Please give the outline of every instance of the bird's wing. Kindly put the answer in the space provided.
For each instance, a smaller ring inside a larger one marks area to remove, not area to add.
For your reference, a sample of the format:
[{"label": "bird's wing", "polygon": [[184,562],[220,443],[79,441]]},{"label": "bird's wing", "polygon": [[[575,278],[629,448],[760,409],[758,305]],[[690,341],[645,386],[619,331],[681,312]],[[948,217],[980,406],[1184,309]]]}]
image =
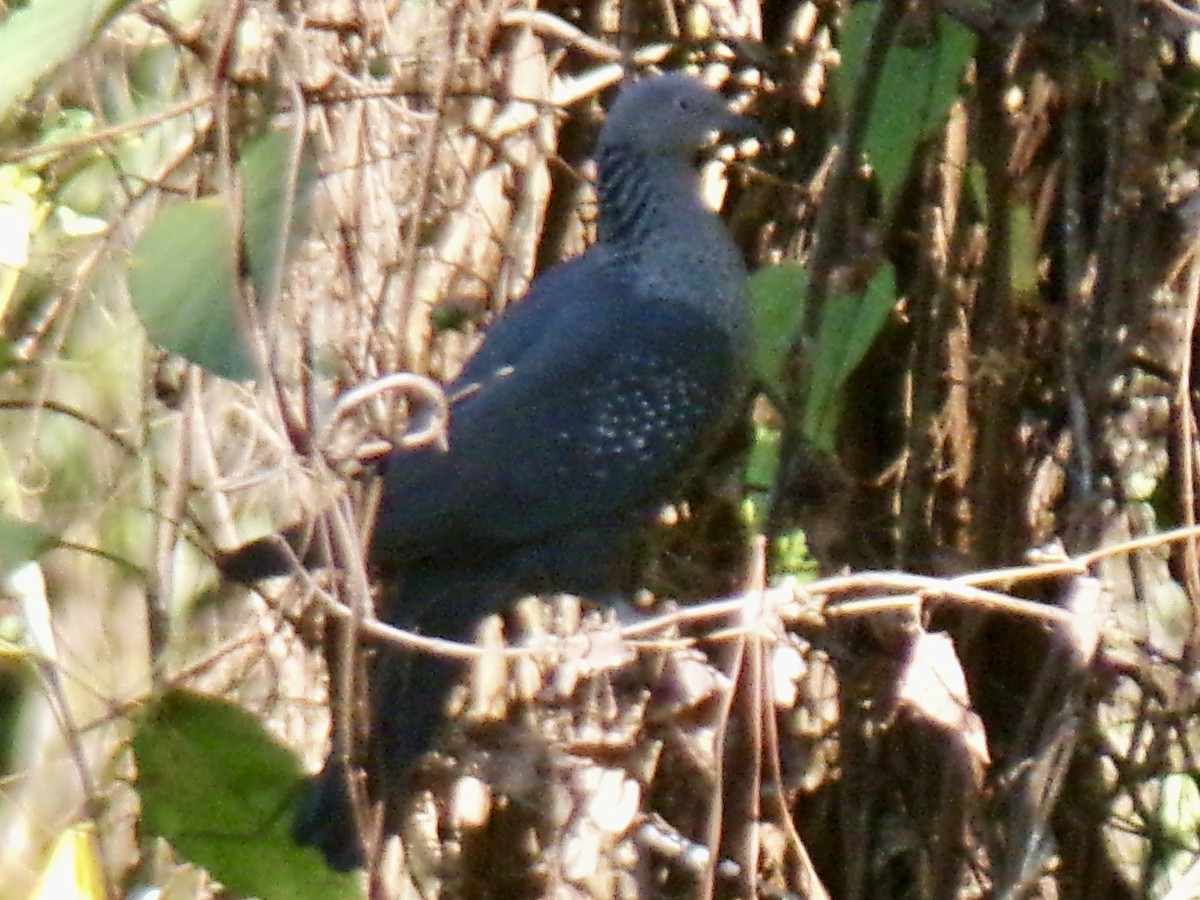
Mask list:
[{"label": "bird's wing", "polygon": [[581,255],[547,269],[532,282],[526,294],[504,311],[488,329],[484,340],[465,362],[461,371],[449,388],[451,395],[464,387],[490,379],[496,370],[515,364],[528,352],[537,350],[538,346],[555,327],[559,316],[571,310],[580,284],[589,284],[598,279],[603,280],[608,267],[607,250],[603,245],[594,245]]},{"label": "bird's wing", "polygon": [[609,275],[610,283],[588,285],[585,298],[564,304],[560,314],[547,319],[548,327],[509,365],[493,364],[488,378],[476,366],[467,368],[479,384],[451,408],[448,449],[398,453],[389,461],[371,554],[379,562],[452,551],[466,542],[516,546],[580,524],[601,524],[606,516],[627,516],[654,506],[729,409],[737,383],[736,357],[727,334],[680,301],[633,299],[614,291],[618,278]]}]

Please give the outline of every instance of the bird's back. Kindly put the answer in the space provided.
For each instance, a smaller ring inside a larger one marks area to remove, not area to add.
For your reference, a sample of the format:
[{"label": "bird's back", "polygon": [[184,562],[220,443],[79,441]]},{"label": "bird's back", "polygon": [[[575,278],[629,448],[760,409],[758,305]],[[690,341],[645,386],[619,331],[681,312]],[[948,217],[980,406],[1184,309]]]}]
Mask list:
[{"label": "bird's back", "polygon": [[[703,456],[703,449],[740,403],[745,371],[743,337],[686,292],[693,283],[697,292],[727,290],[739,304],[745,276],[722,287],[719,278],[683,279],[602,244],[535,281],[532,292],[507,312],[447,393],[462,396],[451,407],[446,448],[396,454],[390,462],[370,554],[383,567],[434,558],[466,560],[525,554],[532,546],[554,544],[565,531],[595,529],[630,534],[664,503]],[[589,578],[575,577],[571,560],[543,552],[539,569],[528,573],[529,589],[586,592]],[[693,240],[688,249],[698,271],[733,247],[706,248]]]}]

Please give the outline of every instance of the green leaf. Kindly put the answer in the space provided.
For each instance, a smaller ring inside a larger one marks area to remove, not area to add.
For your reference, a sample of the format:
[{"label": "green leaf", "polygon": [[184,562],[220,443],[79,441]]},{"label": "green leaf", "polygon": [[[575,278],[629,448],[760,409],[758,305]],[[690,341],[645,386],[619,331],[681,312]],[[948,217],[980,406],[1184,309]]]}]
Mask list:
[{"label": "green leaf", "polygon": [[773,540],[771,546],[771,570],[774,576],[790,576],[805,582],[815,579],[819,570],[819,565],[809,551],[805,534],[800,530],[794,530],[777,536]]},{"label": "green leaf", "polygon": [[8,514],[0,513],[0,578],[7,577],[13,570],[26,563],[37,559],[44,553],[58,545],[59,539],[55,534],[41,527]]},{"label": "green leaf", "polygon": [[293,182],[292,162],[294,138],[290,132],[268,133],[245,148],[238,165],[243,197],[243,237],[250,274],[259,304],[264,307],[274,299],[278,267],[294,244],[306,231],[311,211],[312,190],[317,176],[315,156],[307,141],[302,144]]},{"label": "green leaf", "polygon": [[[974,52],[975,40],[974,33],[947,15],[937,19],[934,40],[923,46],[893,45],[887,52],[864,138],[863,149],[875,172],[886,204],[890,205],[909,170],[919,142],[940,125],[956,97],[964,69]],[[840,79],[844,91],[852,84],[856,90],[864,90],[870,74],[864,71],[865,58],[872,31],[879,16],[881,4],[877,2],[855,4],[848,13],[840,44],[843,63]]]},{"label": "green leaf", "polygon": [[766,520],[778,472],[781,442],[781,435],[778,428],[756,424],[754,439],[747,462],[745,477],[746,493],[744,508],[746,520],[756,533],[764,533],[766,525]]},{"label": "green leaf", "polygon": [[227,201],[219,197],[208,197],[164,207],[136,243],[129,263],[128,282],[134,306],[153,343],[183,357],[213,373],[235,381],[255,378],[256,369],[244,339],[235,304],[240,302],[235,274],[233,220]]},{"label": "green leaf", "polygon": [[853,4],[845,15],[839,32],[838,51],[841,61],[836,78],[843,103],[848,102],[849,92],[862,82],[867,53],[872,35],[883,7],[878,0]]},{"label": "green leaf", "polygon": [[752,303],[755,334],[755,375],[780,398],[786,394],[782,370],[788,351],[799,336],[803,326],[808,279],[805,270],[798,265],[785,263],[761,268],[750,276],[749,287]]},{"label": "green leaf", "polygon": [[227,701],[184,691],[172,691],[146,709],[139,718],[132,744],[137,763],[136,786],[142,801],[143,827],[167,840],[184,858],[206,869],[233,894],[284,900],[362,897],[356,875],[332,872],[316,851],[295,845],[290,836],[291,807],[305,781],[296,757],[276,742],[250,713]]},{"label": "green leaf", "polygon": [[815,345],[811,384],[805,400],[804,417],[804,436],[819,449],[829,452],[834,451],[842,387],[867,353],[886,321],[896,302],[893,270],[889,264],[877,272],[862,295],[845,295],[832,289],[825,302],[819,334]]},{"label": "green leaf", "polygon": [[0,27],[0,121],[9,118],[24,100],[30,96],[41,81],[66,62],[76,57],[105,23],[128,4],[127,0],[32,0],[26,7],[12,12]]},{"label": "green leaf", "polygon": [[1036,301],[1041,280],[1039,265],[1039,246],[1037,230],[1035,224],[1035,213],[1029,203],[1014,202],[1010,209],[1010,284],[1015,297],[1031,303]]},{"label": "green leaf", "polygon": [[779,428],[763,425],[756,425],[753,444],[747,461],[746,476],[747,484],[757,487],[769,487],[774,482],[777,472],[780,452],[781,436]]},{"label": "green leaf", "polygon": [[[1159,778],[1159,798],[1156,820],[1150,823],[1147,831],[1151,836],[1150,853],[1147,861],[1150,872],[1148,896],[1164,896],[1171,887],[1178,886],[1195,860],[1200,844],[1197,839],[1197,830],[1200,826],[1200,790],[1192,773],[1172,773]],[[1187,896],[1193,896],[1194,892],[1189,891]]]}]

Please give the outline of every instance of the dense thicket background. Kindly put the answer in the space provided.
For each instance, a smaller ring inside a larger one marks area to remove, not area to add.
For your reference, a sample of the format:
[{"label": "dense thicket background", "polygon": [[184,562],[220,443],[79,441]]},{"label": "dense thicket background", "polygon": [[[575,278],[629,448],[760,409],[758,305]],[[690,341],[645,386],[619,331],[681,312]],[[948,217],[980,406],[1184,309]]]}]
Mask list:
[{"label": "dense thicket background", "polygon": [[[467,897],[1198,897],[1200,620],[1194,347],[1199,289],[1199,12],[1170,0],[916,3],[430,0],[287,2],[36,0],[7,3],[0,29],[0,609],[6,652],[0,660],[0,896],[356,896],[367,881],[333,876],[287,842],[288,804],[327,748],[329,694],[342,734],[354,733],[350,641],[325,639],[324,623],[370,604],[360,553],[372,496],[360,459],[439,407],[432,381],[451,373],[491,319],[539,271],[585,246],[594,216],[587,159],[605,102],[626,69],[690,68],[763,123],[767,135],[706,167],[706,192],[723,210],[756,275],[760,389],[750,425],[648,543],[647,589],[695,603],[639,652],[599,622],[565,646],[543,636],[577,631],[577,605],[528,606],[508,629],[541,650],[516,662],[506,689],[491,652],[441,757],[424,770],[405,855],[378,857],[369,892]],[[250,594],[219,585],[211,554],[298,518],[309,519],[339,568]]]}]

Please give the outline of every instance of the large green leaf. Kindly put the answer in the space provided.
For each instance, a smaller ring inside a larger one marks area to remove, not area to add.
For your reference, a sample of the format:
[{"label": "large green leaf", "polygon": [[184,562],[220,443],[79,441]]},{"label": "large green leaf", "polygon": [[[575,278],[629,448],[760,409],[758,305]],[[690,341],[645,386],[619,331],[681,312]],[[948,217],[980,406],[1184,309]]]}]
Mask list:
[{"label": "large green leaf", "polygon": [[297,165],[293,166],[294,138],[290,132],[273,132],[256,140],[245,149],[238,164],[243,196],[243,239],[250,273],[258,302],[264,306],[273,301],[279,266],[285,255],[305,233],[309,220],[312,190],[317,176],[315,156],[307,142],[302,142]]},{"label": "large green leaf", "polygon": [[0,578],[6,577],[13,570],[27,562],[35,560],[48,550],[56,546],[59,541],[57,536],[42,527],[7,514],[0,513]]},{"label": "large green leaf", "polygon": [[837,44],[840,63],[836,78],[843,105],[849,104],[850,92],[862,81],[871,37],[884,6],[877,0],[869,0],[854,4],[846,11],[839,33]]},{"label": "large green leaf", "polygon": [[256,370],[245,340],[236,307],[240,301],[235,274],[233,218],[227,200],[219,197],[208,197],[164,207],[136,243],[129,263],[128,282],[133,304],[153,343],[216,374],[236,381],[254,378]]},{"label": "large green leaf", "polygon": [[[956,97],[965,66],[974,53],[975,39],[973,32],[949,16],[943,15],[937,19],[933,37],[928,43],[918,46],[893,45],[887,52],[863,142],[863,149],[875,172],[886,203],[890,204],[909,170],[919,142],[940,125]],[[838,79],[847,98],[849,89],[862,90],[871,79],[864,68],[869,40],[883,6],[879,2],[856,3],[847,14],[839,46],[843,64]]]},{"label": "large green leaf", "polygon": [[34,90],[39,82],[69,60],[74,58],[108,20],[128,4],[128,0],[33,0],[23,8],[13,11],[0,26],[0,120],[7,119]]},{"label": "large green leaf", "polygon": [[807,272],[798,265],[786,263],[764,267],[752,274],[749,284],[752,302],[755,331],[755,365],[757,378],[778,398],[786,395],[782,374],[783,363],[790,348],[797,339],[803,326],[806,294],[808,283]]},{"label": "large green leaf", "polygon": [[840,409],[841,389],[868,351],[887,319],[896,302],[894,272],[889,264],[877,272],[862,295],[844,294],[832,289],[826,299],[811,368],[811,381],[806,397],[803,420],[805,437],[822,451],[833,452]]},{"label": "large green leaf", "polygon": [[167,840],[187,860],[204,867],[233,894],[282,900],[362,897],[356,876],[331,871],[314,850],[297,846],[290,837],[291,806],[302,788],[303,778],[297,758],[275,741],[252,715],[230,702],[185,691],[173,691],[142,712],[133,740],[143,827]]}]

